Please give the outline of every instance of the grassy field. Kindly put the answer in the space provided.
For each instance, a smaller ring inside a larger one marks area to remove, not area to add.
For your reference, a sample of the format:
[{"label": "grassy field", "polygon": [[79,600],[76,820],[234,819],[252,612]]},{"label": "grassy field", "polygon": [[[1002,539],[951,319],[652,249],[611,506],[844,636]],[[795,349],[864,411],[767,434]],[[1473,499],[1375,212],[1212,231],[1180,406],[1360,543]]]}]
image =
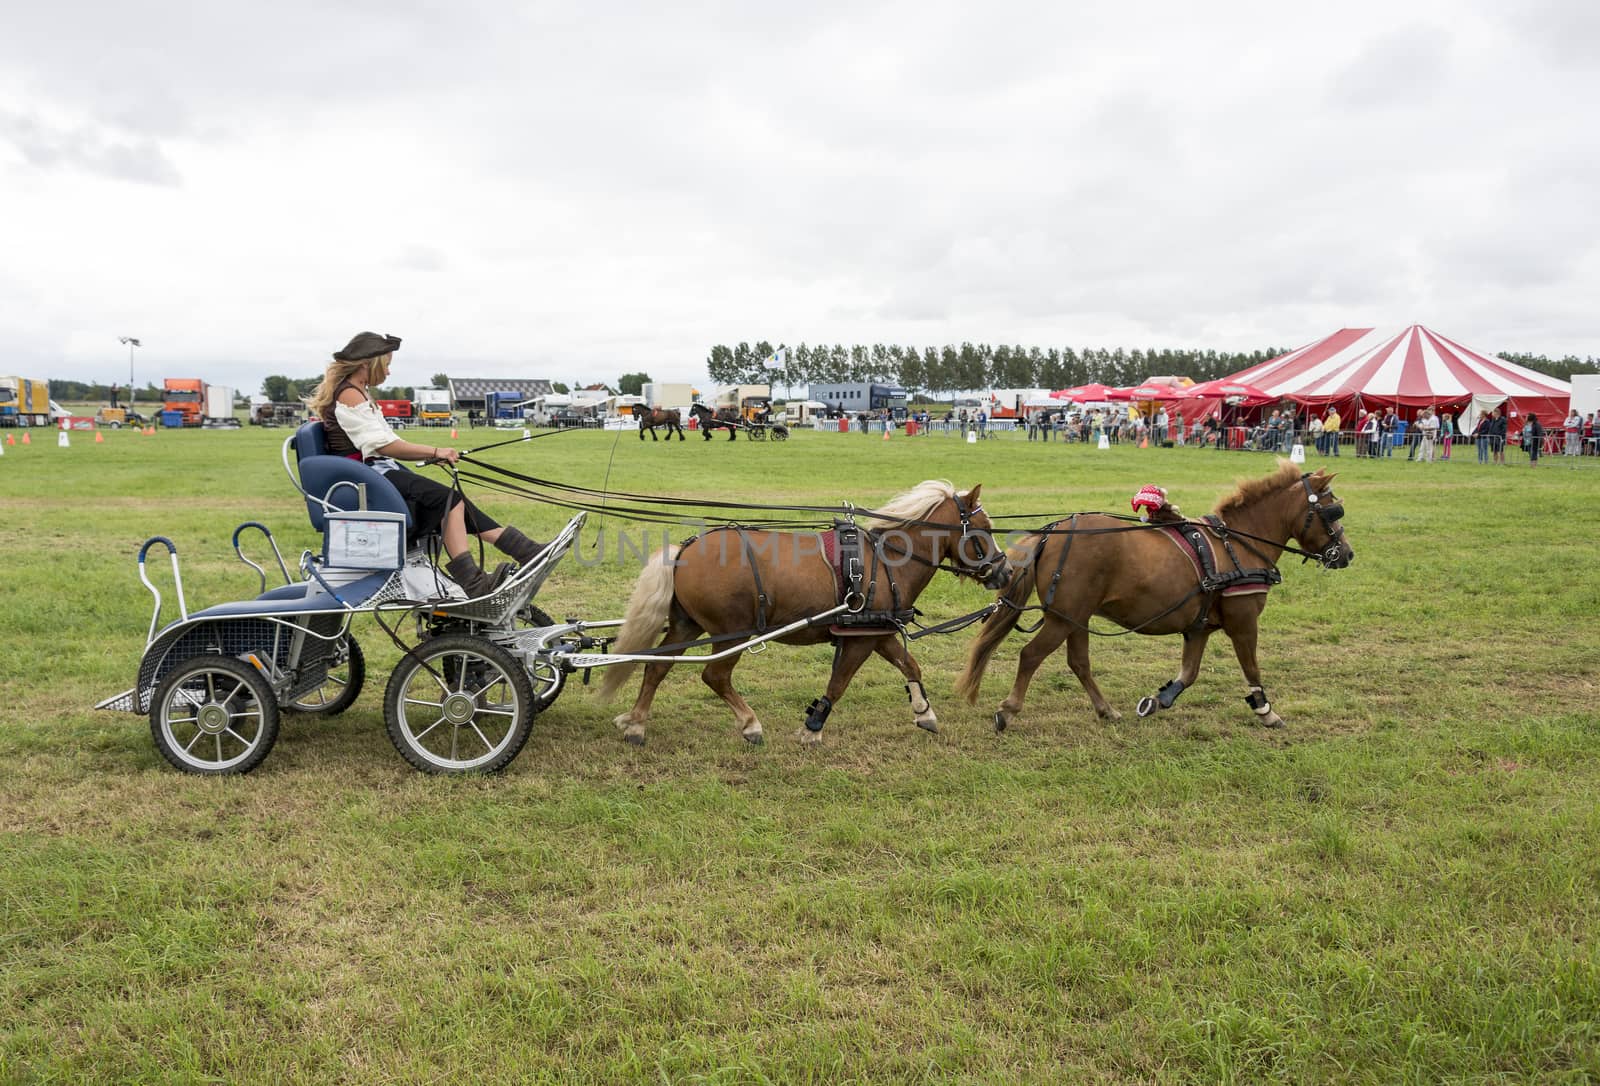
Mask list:
[{"label": "grassy field", "polygon": [[[1334,574],[1291,563],[1262,620],[1262,669],[1286,730],[1254,728],[1232,652],[1221,638],[1175,710],[1141,723],[1128,710],[1176,672],[1176,639],[1095,640],[1097,677],[1125,720],[1100,723],[1059,655],[1041,669],[1025,715],[998,737],[987,719],[1009,682],[1022,636],[1001,649],[976,709],[949,694],[968,634],[917,643],[943,733],[913,728],[899,677],[879,660],[864,667],[815,750],[789,738],[827,679],[828,650],[777,648],[743,662],[734,678],[769,727],[766,748],[743,744],[724,706],[685,669],[664,684],[645,749],[625,747],[589,689],[569,687],[503,776],[436,780],[411,771],[387,742],[379,702],[395,654],[367,622],[368,691],[333,721],[290,717],[266,764],[247,778],[193,779],[165,766],[141,717],[90,711],[94,701],[131,686],[151,612],[132,557],[157,532],[177,541],[193,606],[254,595],[255,579],[228,547],[236,523],[265,520],[291,556],[315,542],[277,461],[282,432],[246,430],[39,440],[0,458],[0,533],[10,605],[0,677],[0,1081],[347,1082],[1349,1081],[1591,1081],[1600,1076],[1600,727],[1597,464],[1479,469],[1469,452],[1448,465],[1340,460],[1354,566]],[[491,453],[509,467],[600,486],[680,494],[872,504],[928,476],[982,484],[991,513],[1123,509],[1141,483],[1160,482],[1191,515],[1273,461],[1255,454],[848,436],[802,432],[785,445],[654,443],[580,432]],[[620,615],[634,572],[610,544],[561,568],[539,600],[554,615]],[[935,619],[980,607],[986,593],[942,577],[922,600]],[[559,512],[491,497],[489,508],[539,535],[564,521]]]}]

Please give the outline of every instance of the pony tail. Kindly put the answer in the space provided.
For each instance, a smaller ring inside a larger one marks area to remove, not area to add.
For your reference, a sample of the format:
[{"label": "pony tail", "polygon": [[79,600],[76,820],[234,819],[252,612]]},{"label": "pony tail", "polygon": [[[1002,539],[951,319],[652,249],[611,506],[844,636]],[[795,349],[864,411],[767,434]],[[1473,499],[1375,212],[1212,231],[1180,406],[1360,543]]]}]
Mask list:
[{"label": "pony tail", "polygon": [[[654,555],[639,577],[629,600],[623,626],[609,650],[617,654],[631,654],[652,646],[668,616],[675,592],[674,561],[683,547],[673,544]],[[609,700],[636,669],[638,663],[625,663],[606,667],[599,689],[601,700]]]},{"label": "pony tail", "polygon": [[1008,558],[1012,560],[1014,572],[1011,583],[996,597],[1006,602],[984,622],[969,651],[966,664],[953,686],[956,695],[971,704],[976,704],[987,665],[997,647],[1019,622],[1022,608],[1035,585],[1035,562],[1020,560],[1033,554],[1041,537],[1030,534],[1008,550]]}]

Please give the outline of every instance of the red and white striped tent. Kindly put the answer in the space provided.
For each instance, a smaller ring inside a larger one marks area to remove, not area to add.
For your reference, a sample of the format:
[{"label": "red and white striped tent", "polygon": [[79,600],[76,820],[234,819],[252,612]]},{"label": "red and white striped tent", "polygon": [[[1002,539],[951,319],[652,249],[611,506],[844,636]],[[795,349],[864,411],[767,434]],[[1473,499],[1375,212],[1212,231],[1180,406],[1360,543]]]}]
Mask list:
[{"label": "red and white striped tent", "polygon": [[1402,329],[1346,328],[1314,343],[1231,375],[1228,379],[1253,384],[1274,395],[1308,406],[1336,405],[1344,413],[1351,407],[1393,406],[1404,415],[1422,406],[1448,407],[1474,414],[1507,402],[1510,414],[1538,413],[1542,419],[1560,419],[1567,413],[1572,389],[1569,383],[1466,347],[1418,324]]}]

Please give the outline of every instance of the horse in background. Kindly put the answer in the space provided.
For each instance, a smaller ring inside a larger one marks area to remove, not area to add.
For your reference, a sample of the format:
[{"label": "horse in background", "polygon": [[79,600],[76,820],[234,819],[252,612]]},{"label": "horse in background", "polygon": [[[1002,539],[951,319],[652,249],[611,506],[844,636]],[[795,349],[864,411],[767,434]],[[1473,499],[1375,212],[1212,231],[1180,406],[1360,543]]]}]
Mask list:
[{"label": "horse in background", "polygon": [[635,413],[639,427],[639,437],[642,443],[647,430],[650,434],[652,441],[659,440],[655,432],[657,427],[664,427],[667,431],[669,443],[674,430],[681,441],[686,440],[681,422],[681,412],[676,409],[665,409],[658,406],[645,408],[636,408]]},{"label": "horse in background", "polygon": [[[800,629],[773,640],[796,645],[834,644],[833,667],[825,695],[811,703],[800,738],[807,743],[817,742],[827,717],[861,665],[876,652],[903,673],[916,726],[936,733],[939,725],[922,685],[922,671],[903,643],[901,624],[909,620],[915,601],[941,568],[994,588],[1004,586],[1011,572],[979,502],[980,486],[960,494],[945,480],[929,480],[891,500],[860,528],[861,554],[848,559],[837,534],[728,528],[714,529],[656,553],[639,577],[628,604],[623,626],[607,652],[622,655],[646,654],[657,640],[662,655],[676,655],[703,633],[714,651],[725,651],[763,632],[807,621]],[[730,682],[742,650],[703,664],[702,680],[731,707],[743,738],[754,744],[763,742],[763,724]],[[648,662],[634,706],[614,719],[628,743],[642,746],[655,692],[674,662]],[[606,666],[601,697],[614,696],[637,663]],[[840,564],[860,570],[860,582],[849,581],[826,552],[832,550]],[[854,610],[807,623],[852,601]]]},{"label": "horse in background", "polygon": [[955,686],[957,695],[976,704],[987,662],[1015,625],[1035,588],[1044,614],[1036,635],[1022,650],[1013,687],[993,716],[997,732],[1022,712],[1028,687],[1038,666],[1065,641],[1069,664],[1102,719],[1120,719],[1091,677],[1088,622],[1096,614],[1142,635],[1182,634],[1184,641],[1180,675],[1138,704],[1140,717],[1170,708],[1181,692],[1195,683],[1208,638],[1219,629],[1229,636],[1250,691],[1245,700],[1265,727],[1281,727],[1284,722],[1266,698],[1257,661],[1258,621],[1271,586],[1282,580],[1275,565],[1291,539],[1299,543],[1298,553],[1317,559],[1325,569],[1345,568],[1355,557],[1342,529],[1343,506],[1331,490],[1332,473],[1305,473],[1287,460],[1265,478],[1244,481],[1217,505],[1214,516],[1188,522],[1178,515],[1146,527],[1100,514],[1079,514],[1022,538],[1007,555],[1018,572],[1000,598],[1003,605],[984,623]]},{"label": "horse in background", "polygon": [[712,429],[726,429],[730,441],[735,440],[741,427],[738,419],[724,417],[721,412],[715,412],[704,403],[696,403],[691,406],[691,415],[696,418],[704,440],[712,440]]}]

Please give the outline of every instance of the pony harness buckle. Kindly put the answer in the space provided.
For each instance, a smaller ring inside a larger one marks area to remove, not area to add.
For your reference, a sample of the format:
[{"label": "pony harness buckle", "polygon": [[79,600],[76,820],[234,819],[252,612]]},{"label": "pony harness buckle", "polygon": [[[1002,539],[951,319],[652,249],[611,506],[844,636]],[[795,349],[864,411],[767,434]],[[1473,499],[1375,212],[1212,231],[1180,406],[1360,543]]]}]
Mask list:
[{"label": "pony harness buckle", "polygon": [[[870,541],[872,545],[870,553],[874,568],[884,563],[875,538],[864,539],[860,527],[852,520],[836,520],[832,531],[820,533],[822,552],[834,577],[838,601],[846,605],[847,611],[836,617],[829,629],[835,636],[878,636],[898,632],[915,616],[912,609],[872,609],[877,579],[867,571],[868,551],[865,544]],[[889,584],[897,605],[899,593],[891,574]]]}]

